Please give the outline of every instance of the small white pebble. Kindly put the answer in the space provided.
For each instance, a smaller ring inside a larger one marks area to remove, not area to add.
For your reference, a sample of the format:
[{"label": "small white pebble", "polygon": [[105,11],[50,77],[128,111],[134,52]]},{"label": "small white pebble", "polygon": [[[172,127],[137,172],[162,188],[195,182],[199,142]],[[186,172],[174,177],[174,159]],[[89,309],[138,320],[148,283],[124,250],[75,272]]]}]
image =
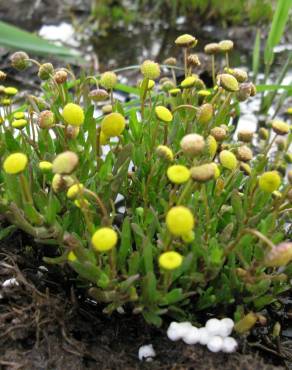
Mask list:
[{"label": "small white pebble", "polygon": [[207,344],[207,347],[210,351],[215,353],[221,351],[223,347],[223,339],[219,336],[214,336],[210,338]]},{"label": "small white pebble", "polygon": [[12,279],[8,279],[3,282],[2,285],[3,288],[8,288],[16,286],[19,286],[19,284],[17,280],[15,279],[17,278],[10,278]]},{"label": "small white pebble", "polygon": [[206,328],[204,327],[200,328],[199,329],[199,343],[202,345],[206,345],[209,341],[210,337],[208,332]]},{"label": "small white pebble", "polygon": [[140,347],[138,353],[138,357],[140,361],[146,360],[147,361],[152,361],[153,357],[157,356],[156,355],[152,344],[148,344],[150,345],[144,345]]},{"label": "small white pebble", "polygon": [[192,327],[191,323],[189,322],[182,322],[180,323],[176,322],[172,322],[169,327],[167,331],[167,335],[170,340],[175,341],[182,339],[188,332]]},{"label": "small white pebble", "polygon": [[223,352],[227,353],[231,353],[235,351],[236,350],[238,345],[236,340],[234,338],[230,337],[227,337],[223,339],[223,344],[222,348]]},{"label": "small white pebble", "polygon": [[195,327],[194,326],[189,329],[189,330],[182,338],[185,343],[191,345],[198,343],[200,338],[199,330]]},{"label": "small white pebble", "polygon": [[217,318],[213,318],[211,319],[210,319],[206,322],[205,327],[210,335],[210,336],[214,336],[221,335],[221,333],[223,326],[220,320],[216,319]]},{"label": "small white pebble", "polygon": [[221,320],[222,329],[221,334],[222,337],[226,337],[230,335],[233,329],[234,325],[234,321],[232,319],[228,318],[225,318]]}]

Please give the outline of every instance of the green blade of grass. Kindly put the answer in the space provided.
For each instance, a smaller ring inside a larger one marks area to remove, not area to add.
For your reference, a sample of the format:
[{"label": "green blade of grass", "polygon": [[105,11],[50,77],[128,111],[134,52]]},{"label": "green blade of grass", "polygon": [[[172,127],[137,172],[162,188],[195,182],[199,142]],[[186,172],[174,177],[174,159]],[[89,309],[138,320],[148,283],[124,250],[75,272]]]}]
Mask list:
[{"label": "green blade of grass", "polygon": [[254,45],[253,52],[252,64],[253,72],[253,81],[255,82],[257,78],[259,67],[260,57],[261,33],[260,29],[257,29]]},{"label": "green blade of grass", "polygon": [[38,55],[53,55],[62,59],[69,61],[76,61],[81,62],[82,60],[81,56],[79,52],[68,48],[67,47],[55,45],[47,41],[36,35],[1,21],[0,22],[0,45],[7,48],[15,50],[22,50]]}]

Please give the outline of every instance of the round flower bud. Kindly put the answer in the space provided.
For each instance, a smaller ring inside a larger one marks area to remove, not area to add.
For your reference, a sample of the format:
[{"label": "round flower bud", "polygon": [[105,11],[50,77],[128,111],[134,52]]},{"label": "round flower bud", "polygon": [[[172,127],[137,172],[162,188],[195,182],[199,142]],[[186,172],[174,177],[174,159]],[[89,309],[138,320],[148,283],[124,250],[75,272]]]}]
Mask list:
[{"label": "round flower bud", "polygon": [[276,140],[276,144],[279,151],[283,151],[285,150],[287,145],[287,141],[284,139],[286,138],[284,138],[280,136],[280,138],[279,136]]},{"label": "round flower bud", "polygon": [[183,34],[176,38],[175,43],[176,45],[181,47],[190,48],[195,47],[197,43],[197,39],[193,36],[189,34]]},{"label": "round flower bud", "polygon": [[66,138],[70,139],[70,140],[74,139],[78,137],[80,131],[80,127],[78,126],[74,126],[68,125],[65,132]]},{"label": "round flower bud", "polygon": [[271,249],[268,253],[265,259],[265,265],[268,267],[277,267],[286,266],[292,259],[292,243],[290,242],[283,242]]},{"label": "round flower bud", "polygon": [[113,109],[112,105],[111,104],[107,104],[102,107],[102,112],[105,116],[105,114],[109,114],[112,113]]},{"label": "round flower bud", "polygon": [[12,96],[16,95],[18,93],[18,89],[14,87],[5,87],[4,89],[4,93],[7,95]]},{"label": "round flower bud", "polygon": [[18,174],[24,171],[27,165],[28,161],[28,159],[26,155],[22,153],[13,153],[8,156],[4,161],[3,166],[4,171],[8,174]]},{"label": "round flower bud", "polygon": [[[175,89],[175,84],[172,82],[174,81],[172,81],[168,79],[169,80],[164,81],[162,85],[162,90],[166,92],[168,92],[168,91],[173,89],[174,87]],[[148,84],[148,88],[149,90],[149,85],[151,81],[154,82],[153,80],[149,80]],[[154,86],[153,84],[152,88]]]},{"label": "round flower bud", "polygon": [[274,120],[272,123],[272,128],[275,133],[279,135],[284,135],[288,134],[290,130],[290,126],[284,122],[279,120]]},{"label": "round flower bud", "polygon": [[181,90],[179,88],[175,88],[173,89],[172,89],[168,91],[171,96],[176,97],[177,95],[181,93]]},{"label": "round flower bud", "polygon": [[240,164],[240,170],[244,172],[244,174],[249,175],[247,176],[251,175],[251,168],[249,164],[242,162]]},{"label": "round flower bud", "polygon": [[31,95],[29,96],[37,106],[40,111],[44,110],[49,107],[49,105],[44,99]]},{"label": "round flower bud", "polygon": [[27,127],[28,121],[25,119],[20,119],[16,120],[13,120],[11,124],[12,127],[20,130],[24,128],[26,125]]},{"label": "round flower bud", "polygon": [[198,76],[194,75],[187,77],[182,81],[180,85],[182,89],[183,88],[186,89],[191,88],[195,85],[196,81],[198,78]]},{"label": "round flower bud", "polygon": [[224,73],[217,76],[217,84],[224,89],[229,92],[237,92],[239,89],[239,84],[236,78],[230,74]]},{"label": "round flower bud", "polygon": [[253,157],[253,154],[251,149],[245,145],[242,146],[237,148],[237,156],[238,160],[245,162],[246,162],[250,161]]},{"label": "round flower bud", "polygon": [[182,240],[186,243],[190,243],[194,241],[195,237],[195,234],[193,230],[192,230],[187,233],[181,236]]},{"label": "round flower bud", "polygon": [[103,101],[108,99],[109,97],[109,95],[107,91],[103,89],[95,89],[89,92],[88,96],[92,101],[97,102]]},{"label": "round flower bud", "polygon": [[151,79],[153,80],[157,79],[160,75],[160,68],[159,64],[154,62],[154,61],[149,60],[145,60],[142,64],[140,68],[141,72],[145,78]]},{"label": "round flower bud", "polygon": [[233,49],[234,44],[233,41],[229,40],[223,40],[219,42],[219,46],[221,51],[223,52],[227,52]]},{"label": "round flower bud", "polygon": [[204,51],[205,53],[209,55],[213,55],[218,53],[222,50],[221,49],[218,43],[210,43],[206,45],[205,44]]},{"label": "round flower bud", "polygon": [[106,252],[112,249],[116,246],[118,240],[118,236],[116,232],[116,231],[111,228],[107,227],[103,227],[99,229],[93,234],[91,241],[94,249],[99,252]]},{"label": "round flower bud", "polygon": [[201,153],[205,147],[205,143],[204,139],[201,135],[195,134],[188,134],[181,139],[180,145],[184,153],[189,154],[194,156]]},{"label": "round flower bud", "polygon": [[259,178],[259,186],[262,191],[269,193],[271,193],[278,189],[281,183],[281,178],[278,172],[276,171],[270,171],[263,173]]},{"label": "round flower bud", "polygon": [[241,102],[245,101],[251,96],[252,90],[251,83],[247,82],[248,83],[243,83],[239,85],[239,90],[236,95],[237,99]]},{"label": "round flower bud", "polygon": [[191,176],[194,181],[202,182],[206,182],[214,178],[215,176],[215,169],[212,163],[209,163],[198,166],[192,167],[190,171],[191,171]]},{"label": "round flower bud", "polygon": [[217,142],[221,142],[222,141],[226,138],[227,134],[226,129],[218,126],[211,129],[211,134],[215,139]]},{"label": "round flower bud", "polygon": [[159,264],[162,269],[168,270],[172,270],[176,269],[181,266],[183,259],[183,258],[178,252],[172,251],[167,251],[169,252],[165,252],[159,256]]},{"label": "round flower bud", "polygon": [[267,140],[269,137],[269,131],[265,128],[261,127],[259,130],[258,135],[259,133],[259,137],[263,140]]},{"label": "round flower bud", "polygon": [[40,128],[44,129],[48,129],[54,126],[55,124],[55,116],[53,112],[48,110],[47,110],[40,112],[38,119],[38,124]]},{"label": "round flower bud", "polygon": [[67,103],[63,109],[62,115],[66,123],[73,126],[79,126],[83,124],[84,122],[84,112],[82,108],[78,105],[73,103]]},{"label": "round flower bud", "polygon": [[174,166],[170,166],[167,170],[167,176],[170,181],[176,184],[180,184],[184,183],[188,181],[190,177],[190,172],[188,168],[182,165],[172,165]]},{"label": "round flower bud", "polygon": [[125,123],[126,125],[125,118],[119,113],[115,112],[109,114],[104,117],[101,123],[101,129],[105,136],[109,137],[113,137],[121,135],[121,134],[125,128]]},{"label": "round flower bud", "polygon": [[29,65],[29,60],[28,62],[29,57],[27,53],[20,51],[12,54],[10,58],[11,64],[13,67],[19,71],[22,71],[26,69]]},{"label": "round flower bud", "polygon": [[168,123],[172,121],[173,117],[172,113],[166,107],[162,106],[156,106],[155,109],[155,113],[157,118],[162,121],[166,123]]},{"label": "round flower bud", "polygon": [[20,112],[22,111],[13,113],[13,118],[17,120],[20,119],[24,119],[25,117],[25,116],[24,112]]},{"label": "round flower bud", "polygon": [[240,141],[248,143],[251,142],[254,134],[254,132],[250,130],[246,129],[241,129],[243,130],[238,131],[237,137]]},{"label": "round flower bud", "polygon": [[190,66],[196,67],[201,65],[198,55],[194,54],[190,54],[187,59],[187,63],[189,67]]},{"label": "round flower bud", "polygon": [[174,156],[172,150],[168,147],[164,145],[159,145],[156,150],[158,156],[168,161],[172,161],[174,158]]},{"label": "round flower bud", "polygon": [[53,74],[54,72],[54,68],[52,64],[50,63],[44,63],[39,67],[38,76],[42,81],[48,80]]},{"label": "round flower bud", "polygon": [[167,65],[174,66],[178,63],[177,62],[176,58],[172,57],[168,57],[170,58],[165,59],[163,63],[163,64]]},{"label": "round flower bud", "polygon": [[76,184],[75,184],[69,187],[68,191],[67,189],[67,194],[66,194],[69,199],[73,199],[80,195],[83,191],[84,189],[84,185],[80,183]]},{"label": "round flower bud", "polygon": [[53,77],[54,81],[58,84],[62,84],[66,82],[68,77],[68,73],[64,70],[60,70],[55,72]]},{"label": "round flower bud", "polygon": [[1,70],[0,71],[0,81],[4,81],[6,78],[7,74]]},{"label": "round flower bud", "polygon": [[108,71],[106,72],[105,72],[101,75],[100,82],[101,86],[106,89],[111,90],[114,88],[117,83],[117,76],[114,72]]},{"label": "round flower bud", "polygon": [[52,168],[54,173],[62,175],[70,174],[77,168],[79,161],[78,157],[75,153],[70,151],[67,151],[60,154],[54,159],[53,164],[53,168]]},{"label": "round flower bud", "polygon": [[52,167],[53,167],[52,163],[48,161],[40,161],[39,164],[39,169],[44,173],[48,173],[52,171]]},{"label": "round flower bud", "polygon": [[104,145],[108,144],[109,140],[109,138],[105,135],[103,131],[100,131],[100,136],[99,141],[100,139],[100,145]]},{"label": "round flower bud", "polygon": [[234,154],[231,152],[227,150],[223,150],[219,155],[220,162],[223,167],[228,169],[231,170],[235,170],[235,169],[237,166],[237,160]]},{"label": "round flower bud", "polygon": [[207,142],[208,152],[212,159],[213,159],[217,152],[218,146],[216,139],[211,135],[209,135],[207,139]]},{"label": "round flower bud", "polygon": [[213,117],[214,111],[212,104],[208,103],[206,103],[201,106],[198,109],[196,117],[199,124],[206,124],[210,122]]},{"label": "round flower bud", "polygon": [[251,97],[255,96],[257,92],[256,87],[253,83],[250,82],[251,88]]},{"label": "round flower bud", "polygon": [[194,226],[194,217],[190,210],[187,208],[183,206],[176,206],[171,208],[168,212],[166,216],[166,224],[169,231],[174,235],[178,236],[182,236],[186,234],[192,230]]},{"label": "round flower bud", "polygon": [[[246,71],[242,69],[236,68],[232,69],[228,69],[228,73],[229,73],[235,77],[239,83],[243,83],[244,82],[248,79],[248,75]],[[249,86],[251,92],[251,83],[247,83]]]}]

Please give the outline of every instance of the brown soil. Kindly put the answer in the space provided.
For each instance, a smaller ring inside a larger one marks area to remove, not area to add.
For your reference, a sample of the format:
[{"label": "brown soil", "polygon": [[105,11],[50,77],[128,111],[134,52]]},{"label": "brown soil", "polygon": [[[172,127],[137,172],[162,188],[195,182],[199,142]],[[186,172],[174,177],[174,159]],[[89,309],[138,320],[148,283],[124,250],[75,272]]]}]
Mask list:
[{"label": "brown soil", "polygon": [[[91,302],[75,295],[70,287],[74,283],[61,272],[59,268],[51,267],[48,272],[36,271],[39,264],[34,264],[39,258],[31,248],[27,248],[21,235],[15,234],[12,240],[18,244],[23,243],[22,251],[26,257],[11,253],[14,249],[10,239],[6,242],[5,247],[0,245],[0,286],[3,281],[15,276],[20,285],[10,288],[0,289],[0,349],[0,369],[7,370],[16,370],[20,369],[31,370],[61,370],[110,369],[188,369],[204,370],[217,369],[234,370],[238,369],[247,370],[284,369],[272,365],[270,355],[267,359],[270,364],[265,364],[263,358],[255,352],[246,351],[247,343],[242,342],[240,346],[240,353],[229,355],[211,353],[201,346],[187,346],[182,343],[174,343],[169,341],[165,334],[165,329],[157,329],[146,325],[141,318],[125,315],[115,315],[109,318],[101,314],[101,310]],[[138,350],[140,346],[152,343],[157,355],[154,361],[150,363],[138,361]],[[10,252],[6,252],[9,244]]]}]

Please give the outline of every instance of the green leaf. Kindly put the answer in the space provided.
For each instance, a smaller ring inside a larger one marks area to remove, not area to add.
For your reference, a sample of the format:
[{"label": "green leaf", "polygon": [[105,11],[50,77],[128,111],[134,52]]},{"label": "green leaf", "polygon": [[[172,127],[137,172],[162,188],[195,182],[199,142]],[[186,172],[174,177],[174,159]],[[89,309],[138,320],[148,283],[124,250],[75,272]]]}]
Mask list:
[{"label": "green leaf", "polygon": [[154,325],[157,327],[160,327],[162,324],[162,320],[160,316],[155,313],[151,311],[143,311],[142,314],[147,323]]},{"label": "green leaf", "polygon": [[256,81],[259,69],[260,59],[260,54],[261,36],[261,31],[258,27],[256,34],[253,50],[252,69],[253,67],[253,79],[254,83]]},{"label": "green leaf", "polygon": [[118,252],[117,261],[118,269],[125,270],[125,263],[128,256],[131,252],[132,250],[131,229],[129,216],[124,219],[121,236],[121,243]]},{"label": "green leaf", "polygon": [[52,55],[56,57],[70,61],[76,61],[81,62],[82,60],[79,52],[62,46],[55,45],[41,38],[36,35],[20,29],[20,28],[11,25],[4,22],[0,21],[0,45],[4,47],[16,50],[22,50],[33,53],[39,55]]},{"label": "green leaf", "polygon": [[4,239],[14,232],[16,230],[17,230],[16,226],[12,225],[9,226],[4,228],[0,230],[0,241]]}]

